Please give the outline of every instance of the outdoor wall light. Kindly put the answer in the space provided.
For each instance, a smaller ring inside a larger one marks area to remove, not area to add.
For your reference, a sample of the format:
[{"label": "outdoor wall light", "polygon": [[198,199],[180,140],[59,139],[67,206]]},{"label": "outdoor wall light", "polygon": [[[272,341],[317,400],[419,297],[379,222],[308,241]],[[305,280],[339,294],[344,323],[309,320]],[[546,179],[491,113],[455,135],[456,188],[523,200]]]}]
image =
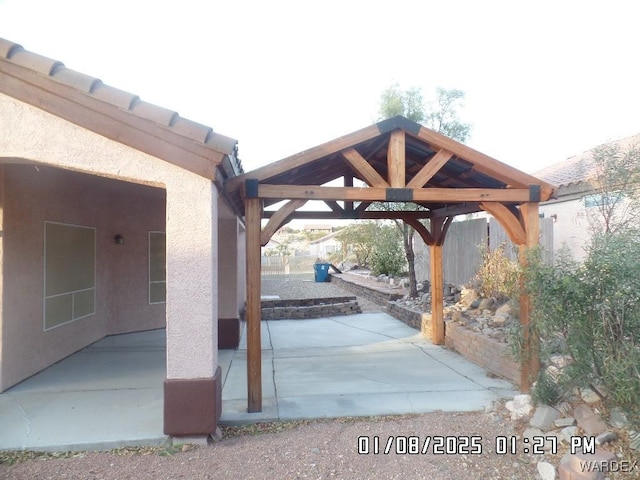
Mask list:
[{"label": "outdoor wall light", "polygon": [[118,234],[114,236],[114,239],[116,244],[120,245],[124,245],[125,241],[124,237],[122,235]]}]

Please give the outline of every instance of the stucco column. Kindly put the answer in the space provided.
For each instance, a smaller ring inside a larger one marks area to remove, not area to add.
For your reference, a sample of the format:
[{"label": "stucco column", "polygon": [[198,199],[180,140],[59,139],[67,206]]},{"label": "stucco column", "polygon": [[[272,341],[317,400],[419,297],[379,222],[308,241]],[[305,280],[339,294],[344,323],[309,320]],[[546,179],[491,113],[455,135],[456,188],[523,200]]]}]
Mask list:
[{"label": "stucco column", "polygon": [[219,276],[218,289],[219,306],[218,311],[218,347],[223,348],[236,348],[239,344],[239,333],[238,284],[238,274],[239,270],[238,259],[238,220],[234,218],[229,219],[225,218],[219,220],[218,231],[218,272]]},{"label": "stucco column", "polygon": [[178,436],[193,435],[207,435],[215,432],[221,411],[221,385],[217,354],[218,269],[218,206],[217,202],[218,194],[212,182],[195,174],[173,179],[167,187],[167,303],[166,308],[167,330],[167,378],[164,385],[164,430],[166,434]]}]

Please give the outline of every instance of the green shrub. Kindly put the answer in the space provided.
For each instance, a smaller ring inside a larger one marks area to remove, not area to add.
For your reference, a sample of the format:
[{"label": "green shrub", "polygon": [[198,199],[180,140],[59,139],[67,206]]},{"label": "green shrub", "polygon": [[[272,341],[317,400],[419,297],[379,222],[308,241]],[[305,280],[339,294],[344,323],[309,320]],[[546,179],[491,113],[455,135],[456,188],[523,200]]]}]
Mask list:
[{"label": "green shrub", "polygon": [[532,322],[541,339],[541,357],[543,361],[554,354],[568,355],[572,361],[562,371],[560,383],[568,388],[574,386],[604,385],[612,403],[620,407],[636,422],[640,419],[640,317],[640,237],[637,232],[596,235],[588,250],[586,260],[581,264],[574,262],[566,255],[561,255],[554,267],[541,262],[539,254],[531,256],[526,273],[526,285],[533,301]]},{"label": "green shrub", "polygon": [[406,269],[406,261],[400,237],[396,228],[391,225],[380,225],[371,257],[371,265],[373,273],[377,275],[383,274],[393,276],[400,276]]}]

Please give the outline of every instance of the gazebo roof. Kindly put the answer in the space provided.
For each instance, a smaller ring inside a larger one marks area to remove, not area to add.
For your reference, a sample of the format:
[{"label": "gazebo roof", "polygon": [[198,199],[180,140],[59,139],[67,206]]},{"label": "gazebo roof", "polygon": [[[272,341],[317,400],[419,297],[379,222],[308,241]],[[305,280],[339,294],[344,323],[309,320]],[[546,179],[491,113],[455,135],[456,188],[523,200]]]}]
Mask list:
[{"label": "gazebo roof", "polygon": [[[375,188],[412,189],[481,189],[486,190],[533,189],[539,197],[533,201],[546,201],[554,194],[554,186],[403,117],[397,116],[383,121],[268,165],[227,180],[225,190],[239,211],[243,210],[242,190],[246,180],[257,180],[260,185],[301,186],[321,186],[345,176],[345,185],[351,185],[350,178],[358,179]],[[458,198],[423,201],[414,201],[433,211],[456,206],[462,214],[481,210],[478,201],[464,201],[465,195]],[[329,218],[359,218],[351,214],[344,214],[333,207],[334,215]],[[404,148],[396,145],[398,137],[393,132],[404,132],[403,138]],[[390,156],[397,148],[400,161],[395,163],[389,161]],[[265,205],[277,202],[275,198],[265,199]]]}]

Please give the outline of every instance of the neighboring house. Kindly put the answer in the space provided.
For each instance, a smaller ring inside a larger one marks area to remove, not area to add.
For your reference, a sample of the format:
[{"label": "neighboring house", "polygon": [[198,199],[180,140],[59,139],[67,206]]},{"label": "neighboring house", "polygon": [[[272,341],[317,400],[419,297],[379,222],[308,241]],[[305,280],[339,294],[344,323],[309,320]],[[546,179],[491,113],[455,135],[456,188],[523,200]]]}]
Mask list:
[{"label": "neighboring house", "polygon": [[221,191],[224,180],[243,172],[237,157],[237,142],[175,113],[140,100],[137,96],[105,85],[100,80],[65,68],[62,63],[27,51],[18,45],[0,38],[0,392],[107,335],[167,327],[167,368],[164,386],[164,432],[170,435],[207,435],[215,432],[221,409],[221,372],[218,362],[218,345],[237,345],[238,318],[245,299],[244,226]]},{"label": "neighboring house", "polygon": [[[594,148],[581,154],[570,157],[566,161],[558,163],[538,171],[534,175],[558,187],[555,199],[540,204],[540,213],[554,221],[554,251],[556,252],[563,246],[569,249],[575,260],[582,260],[585,255],[585,248],[588,244],[591,236],[591,231],[587,215],[589,209],[597,207],[597,202],[604,200],[595,190],[592,182],[596,176],[596,172],[593,161]],[[622,152],[633,145],[640,145],[640,134],[611,142],[618,145]]]},{"label": "neighboring house", "polygon": [[324,233],[328,234],[332,232],[333,230],[332,226],[329,224],[305,224],[304,227],[304,231],[312,233]]},{"label": "neighboring house", "polygon": [[336,252],[340,251],[342,247],[342,243],[336,238],[340,232],[333,232],[319,239],[310,242],[309,244],[311,256],[325,260],[328,260],[329,256]]}]

